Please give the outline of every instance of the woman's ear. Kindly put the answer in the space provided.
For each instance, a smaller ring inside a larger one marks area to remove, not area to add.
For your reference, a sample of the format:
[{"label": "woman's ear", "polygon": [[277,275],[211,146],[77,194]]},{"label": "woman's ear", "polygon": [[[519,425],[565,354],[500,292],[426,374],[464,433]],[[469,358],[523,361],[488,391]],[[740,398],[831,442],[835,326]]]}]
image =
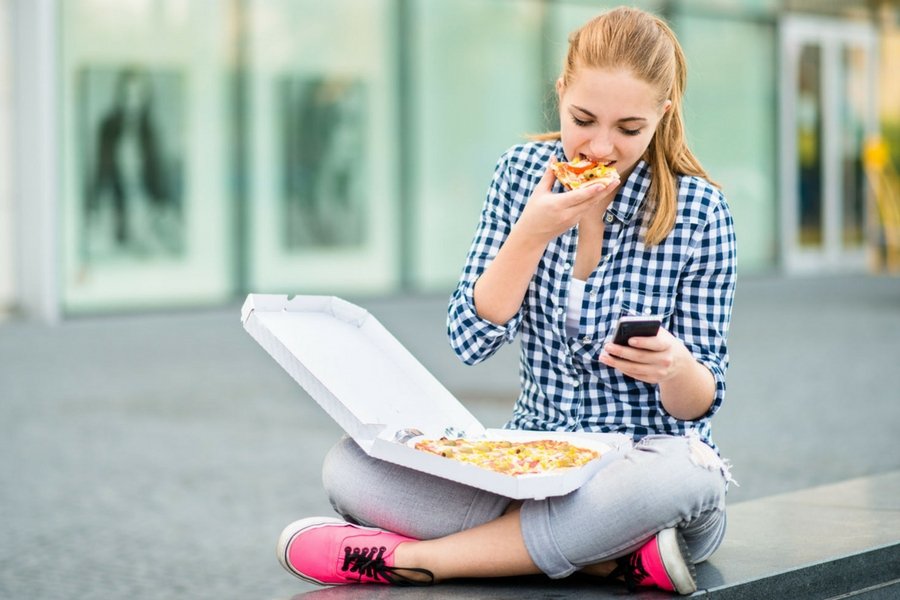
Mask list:
[{"label": "woman's ear", "polygon": [[561,77],[557,79],[556,84],[556,88],[557,96],[558,100],[561,99],[564,89],[564,85],[562,77]]},{"label": "woman's ear", "polygon": [[667,112],[671,107],[673,103],[671,99],[667,99],[663,104],[661,114],[663,114]]}]

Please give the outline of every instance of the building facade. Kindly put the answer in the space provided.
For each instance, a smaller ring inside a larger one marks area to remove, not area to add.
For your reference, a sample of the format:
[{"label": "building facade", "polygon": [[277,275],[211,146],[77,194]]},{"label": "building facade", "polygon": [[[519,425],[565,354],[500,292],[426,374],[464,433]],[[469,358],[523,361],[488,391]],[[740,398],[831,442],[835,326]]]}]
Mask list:
[{"label": "building facade", "polygon": [[[497,157],[532,133],[556,128],[553,88],[571,31],[596,13],[619,3],[555,0],[0,0],[0,72],[0,305],[52,320],[71,315],[185,306],[218,306],[251,292],[322,293],[353,296],[449,292],[457,279]],[[779,270],[791,273],[869,269],[880,240],[861,166],[862,145],[875,133],[900,137],[900,91],[892,74],[900,70],[896,3],[753,0],[650,0],[633,3],[667,18],[679,36],[690,64],[685,109],[691,147],[728,196],[736,220],[742,274]]]}]

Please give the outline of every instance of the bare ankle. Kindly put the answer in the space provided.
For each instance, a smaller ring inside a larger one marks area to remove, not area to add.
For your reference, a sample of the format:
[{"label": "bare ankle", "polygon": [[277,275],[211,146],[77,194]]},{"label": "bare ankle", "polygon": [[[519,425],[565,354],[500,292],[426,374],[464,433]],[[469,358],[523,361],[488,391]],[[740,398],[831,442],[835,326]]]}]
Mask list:
[{"label": "bare ankle", "polygon": [[616,562],[612,560],[609,560],[585,566],[581,570],[582,573],[592,576],[603,577],[607,577],[612,573],[616,566]]},{"label": "bare ankle", "polygon": [[[399,544],[394,551],[394,564],[395,568],[408,569],[425,569],[431,572],[429,565],[422,564],[419,552],[417,550],[422,541],[412,541]],[[435,573],[432,578],[425,574],[414,571],[407,572],[403,571],[405,576],[414,581],[418,581],[425,582],[430,580],[437,581],[438,577]]]}]

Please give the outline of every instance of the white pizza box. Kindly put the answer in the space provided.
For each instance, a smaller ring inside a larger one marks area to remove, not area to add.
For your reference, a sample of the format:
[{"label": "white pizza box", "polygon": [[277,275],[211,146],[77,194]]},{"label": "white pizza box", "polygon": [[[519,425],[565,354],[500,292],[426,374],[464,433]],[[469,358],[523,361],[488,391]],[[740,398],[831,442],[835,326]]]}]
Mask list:
[{"label": "white pizza box", "polygon": [[[298,296],[249,294],[242,308],[243,326],[368,455],[516,499],[545,497],[565,494],[579,487],[599,470],[620,456],[631,443],[627,436],[616,434],[561,432],[536,432],[486,428],[384,328],[378,320],[362,308],[334,296]],[[600,451],[601,456],[582,467],[565,469],[553,473],[510,476],[418,450],[413,447],[418,433],[428,438],[458,437],[514,440],[537,439],[561,439]]]}]

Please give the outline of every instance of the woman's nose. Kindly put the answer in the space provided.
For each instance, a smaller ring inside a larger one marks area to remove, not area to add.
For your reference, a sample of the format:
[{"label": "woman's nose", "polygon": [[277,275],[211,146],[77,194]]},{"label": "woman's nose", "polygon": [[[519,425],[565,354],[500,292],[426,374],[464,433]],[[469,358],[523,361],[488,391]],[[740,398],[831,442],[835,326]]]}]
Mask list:
[{"label": "woman's nose", "polygon": [[601,135],[597,135],[593,137],[590,143],[590,150],[594,158],[603,158],[611,154],[613,147],[608,135],[603,134]]}]

